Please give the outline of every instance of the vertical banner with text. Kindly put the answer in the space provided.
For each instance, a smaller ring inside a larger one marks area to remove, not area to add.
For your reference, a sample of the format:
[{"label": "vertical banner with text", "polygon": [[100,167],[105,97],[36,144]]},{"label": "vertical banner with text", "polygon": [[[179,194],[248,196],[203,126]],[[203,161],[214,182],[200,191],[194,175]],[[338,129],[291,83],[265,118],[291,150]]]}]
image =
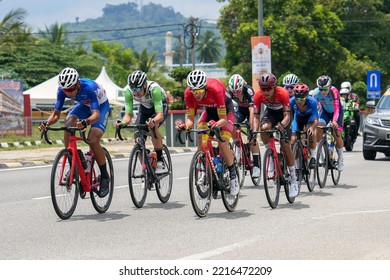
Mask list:
[{"label": "vertical banner with text", "polygon": [[270,36],[258,36],[256,37],[251,37],[252,61],[252,86],[255,92],[260,89],[257,81],[261,74],[265,72],[271,72],[271,41]]}]

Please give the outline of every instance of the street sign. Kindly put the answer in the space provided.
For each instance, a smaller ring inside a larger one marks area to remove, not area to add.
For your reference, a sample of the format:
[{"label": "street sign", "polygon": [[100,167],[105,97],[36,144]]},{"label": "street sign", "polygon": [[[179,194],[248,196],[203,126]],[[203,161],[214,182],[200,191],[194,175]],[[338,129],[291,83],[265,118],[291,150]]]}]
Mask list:
[{"label": "street sign", "polygon": [[367,91],[367,99],[379,99],[380,97],[380,93],[382,92],[378,91]]},{"label": "street sign", "polygon": [[370,91],[380,91],[381,89],[381,72],[378,70],[371,70],[367,71],[367,90]]}]

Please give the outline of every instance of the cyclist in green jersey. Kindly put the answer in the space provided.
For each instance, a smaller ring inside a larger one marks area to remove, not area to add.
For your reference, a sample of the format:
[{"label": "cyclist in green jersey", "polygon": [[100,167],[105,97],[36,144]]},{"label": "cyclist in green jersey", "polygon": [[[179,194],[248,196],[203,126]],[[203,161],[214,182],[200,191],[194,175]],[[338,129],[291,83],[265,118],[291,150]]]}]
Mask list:
[{"label": "cyclist in green jersey", "polygon": [[[166,95],[164,89],[156,82],[147,80],[147,75],[143,72],[139,70],[136,70],[128,76],[128,87],[125,93],[125,114],[120,122],[117,122],[116,126],[125,126],[130,123],[133,116],[133,108],[134,100],[140,103],[139,112],[136,121],[137,124],[146,124],[149,126],[145,130],[154,128],[156,136],[156,138],[152,137],[152,142],[157,155],[157,161],[156,174],[164,173],[167,170],[163,163],[162,154],[163,141],[159,128],[166,118],[168,113],[168,106],[166,100]],[[137,142],[138,135],[138,131],[135,131],[134,136]]]}]

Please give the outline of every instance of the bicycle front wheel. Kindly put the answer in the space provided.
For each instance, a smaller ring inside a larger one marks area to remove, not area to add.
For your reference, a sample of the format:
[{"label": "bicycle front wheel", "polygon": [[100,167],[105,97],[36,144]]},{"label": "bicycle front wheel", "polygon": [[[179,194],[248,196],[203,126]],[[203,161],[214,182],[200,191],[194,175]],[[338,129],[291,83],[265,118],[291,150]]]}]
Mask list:
[{"label": "bicycle front wheel", "polygon": [[271,149],[267,149],[264,154],[263,167],[263,175],[264,187],[266,195],[267,200],[269,205],[273,209],[277,207],[279,200],[280,189],[281,185],[279,173],[278,175],[277,171],[276,160]]},{"label": "bicycle front wheel", "polygon": [[[77,204],[79,193],[79,180],[77,166],[72,167],[72,155],[70,151],[66,149],[62,149],[57,155],[54,161],[51,173],[50,187],[51,191],[51,195],[52,203],[56,213],[61,219],[65,220],[70,218],[73,214],[75,210]],[[73,167],[73,177],[71,181],[70,174]]]},{"label": "bicycle front wheel", "polygon": [[135,145],[131,152],[129,159],[128,174],[128,179],[129,187],[131,198],[134,204],[138,208],[142,208],[145,202],[147,194],[147,186],[148,182],[147,173],[147,169],[145,163],[143,163],[143,160],[148,160],[143,152],[143,151],[139,145]]},{"label": "bicycle front wheel", "polygon": [[338,169],[338,158],[339,158],[337,150],[335,149],[333,153],[333,157],[330,159],[329,160],[329,167],[331,170],[331,174],[332,180],[335,186],[336,185],[340,182],[339,181],[341,176],[341,172]]},{"label": "bicycle front wheel", "polygon": [[245,158],[244,151],[243,153],[240,143],[241,142],[235,141],[233,149],[234,150],[234,154],[236,161],[237,171],[240,176],[240,179],[239,183],[241,189],[242,188],[244,184],[245,178]]},{"label": "bicycle front wheel", "polygon": [[[238,203],[239,195],[240,194],[234,195],[230,194],[230,191],[228,192],[225,190],[229,189],[230,183],[230,173],[226,163],[224,159],[223,162],[222,174],[219,174],[223,184],[224,184],[224,188],[222,188],[221,193],[222,200],[225,207],[229,212],[233,212],[236,208]],[[238,166],[236,164],[236,173],[238,177],[239,182],[240,180],[240,174],[238,170]]]},{"label": "bicycle front wheel", "polygon": [[189,186],[191,202],[194,211],[198,217],[205,217],[210,209],[212,188],[212,176],[211,171],[207,163],[206,154],[202,151],[197,151],[194,155],[191,161],[190,167],[189,178]]},{"label": "bicycle front wheel", "polygon": [[317,181],[319,185],[320,188],[323,188],[326,184],[326,182],[328,174],[328,163],[329,159],[328,154],[328,148],[327,144],[328,143],[323,140],[322,139],[318,145],[316,161],[317,161],[316,171]]},{"label": "bicycle front wheel", "polygon": [[[283,154],[281,158],[281,159],[283,162],[283,173],[282,175],[284,179],[283,180],[284,187],[285,193],[287,200],[290,204],[294,203],[295,199],[295,197],[290,197],[289,192],[290,192],[291,180],[291,176],[290,171],[287,165],[286,159],[285,158]],[[300,187],[301,183],[297,177],[298,187],[300,191]]]},{"label": "bicycle front wheel", "polygon": [[108,168],[109,178],[109,193],[105,197],[101,198],[98,196],[97,192],[92,190],[96,190],[100,187],[101,176],[100,173],[100,169],[94,157],[92,160],[91,171],[90,176],[91,176],[90,180],[92,189],[90,193],[91,199],[93,206],[98,213],[105,213],[108,209],[112,201],[114,188],[114,172],[113,163],[110,155],[106,148],[103,147],[106,161],[106,167]]},{"label": "bicycle front wheel", "polygon": [[171,159],[169,151],[165,144],[164,146],[163,144],[162,154],[164,165],[166,168],[166,172],[158,175],[159,181],[156,185],[156,190],[159,200],[163,203],[167,203],[171,195],[173,180],[173,172]]}]

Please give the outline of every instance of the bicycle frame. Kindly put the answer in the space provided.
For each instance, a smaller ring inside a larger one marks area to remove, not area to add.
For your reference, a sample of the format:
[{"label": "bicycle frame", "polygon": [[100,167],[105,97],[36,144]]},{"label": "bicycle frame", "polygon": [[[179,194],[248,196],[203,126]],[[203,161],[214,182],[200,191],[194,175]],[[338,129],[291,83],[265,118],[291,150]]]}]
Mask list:
[{"label": "bicycle frame", "polygon": [[274,157],[274,167],[276,171],[277,176],[283,180],[284,181],[283,173],[279,160],[279,154],[282,154],[283,154],[282,147],[280,147],[280,150],[278,154],[278,152],[276,147],[276,143],[279,142],[280,142],[280,140],[275,138],[273,134],[276,132],[277,133],[279,133],[279,137],[281,133],[279,130],[275,129],[270,129],[272,130],[260,131],[260,133],[267,133],[270,135],[269,142],[269,150],[270,148],[272,152]]},{"label": "bicycle frame", "polygon": [[221,183],[217,172],[212,159],[216,156],[217,156],[214,151],[214,147],[211,142],[218,142],[217,138],[213,136],[210,136],[207,132],[210,130],[205,130],[203,131],[198,131],[198,133],[202,133],[202,151],[205,153],[206,157],[207,164],[211,167],[212,173],[217,182],[219,187],[221,188]]},{"label": "bicycle frame", "polygon": [[[247,153],[242,137],[242,133],[246,135],[249,135],[243,131],[240,123],[235,123],[236,131],[236,141],[238,141],[240,146],[241,151],[244,155],[244,159],[245,169],[247,170],[251,170],[253,166],[252,167],[251,161],[248,154]],[[248,123],[245,123],[245,125],[248,130],[248,132],[250,128]],[[238,158],[237,160],[239,160]]]}]

